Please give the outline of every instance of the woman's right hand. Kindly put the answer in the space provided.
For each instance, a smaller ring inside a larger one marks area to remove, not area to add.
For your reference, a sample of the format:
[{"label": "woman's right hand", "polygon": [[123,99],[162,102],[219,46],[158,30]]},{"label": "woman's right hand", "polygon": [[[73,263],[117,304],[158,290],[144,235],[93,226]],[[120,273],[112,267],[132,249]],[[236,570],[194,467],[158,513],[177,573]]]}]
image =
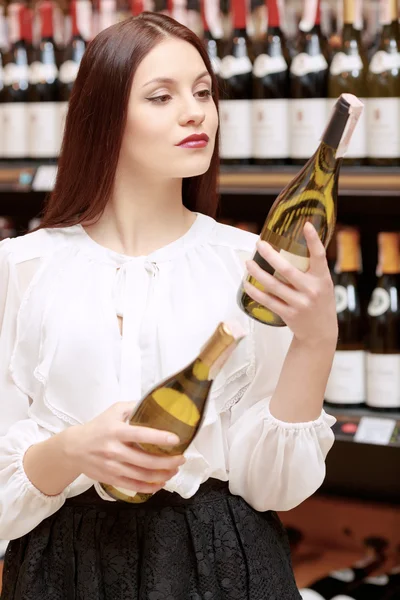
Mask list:
[{"label": "woman's right hand", "polygon": [[70,428],[68,438],[68,455],[75,464],[79,472],[94,480],[110,485],[144,493],[154,493],[163,488],[166,482],[178,472],[178,467],[185,463],[183,455],[173,456],[160,456],[152,455],[132,446],[136,443],[145,443],[166,446],[173,446],[179,444],[179,439],[175,434],[143,426],[133,426],[126,422],[135,407],[133,403],[120,402],[115,404],[88,423]]}]

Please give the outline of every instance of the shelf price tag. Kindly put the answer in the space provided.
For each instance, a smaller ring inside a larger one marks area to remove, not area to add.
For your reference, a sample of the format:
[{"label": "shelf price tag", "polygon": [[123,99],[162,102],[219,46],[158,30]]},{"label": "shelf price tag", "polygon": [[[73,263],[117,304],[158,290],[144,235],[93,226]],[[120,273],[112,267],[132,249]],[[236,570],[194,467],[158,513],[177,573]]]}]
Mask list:
[{"label": "shelf price tag", "polygon": [[364,416],[360,420],[357,430],[354,437],[354,441],[359,443],[383,445],[388,445],[390,442],[396,426],[396,419],[368,417]]},{"label": "shelf price tag", "polygon": [[55,180],[57,173],[57,165],[40,165],[37,170],[32,186],[33,191],[52,191],[54,187]]}]

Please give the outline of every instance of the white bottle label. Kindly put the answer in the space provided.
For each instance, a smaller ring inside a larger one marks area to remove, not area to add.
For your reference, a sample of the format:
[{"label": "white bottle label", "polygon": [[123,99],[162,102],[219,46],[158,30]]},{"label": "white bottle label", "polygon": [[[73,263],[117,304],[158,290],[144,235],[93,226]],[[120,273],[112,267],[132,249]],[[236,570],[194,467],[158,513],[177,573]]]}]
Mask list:
[{"label": "white bottle label", "polygon": [[381,316],[389,309],[390,305],[390,298],[389,293],[386,289],[378,287],[374,289],[368,306],[368,314],[373,317]]},{"label": "white bottle label", "polygon": [[377,354],[367,353],[367,404],[372,407],[389,408],[400,408],[400,354]]},{"label": "white bottle label", "polygon": [[399,68],[399,55],[397,52],[393,53],[389,53],[382,50],[378,50],[373,56],[369,65],[369,71],[374,74],[380,74],[386,71]]},{"label": "white bottle label", "polygon": [[60,66],[59,75],[59,79],[61,83],[67,84],[74,83],[78,73],[79,68],[79,64],[71,60],[67,60]]},{"label": "white bottle label", "polygon": [[308,74],[325,70],[328,68],[328,64],[323,54],[319,54],[312,56],[306,53],[299,53],[294,57],[290,67],[290,71],[294,76],[300,77]]},{"label": "white bottle label", "polygon": [[368,156],[376,158],[398,158],[400,155],[400,98],[369,98],[367,108],[367,125],[368,137],[367,141],[368,151]]},{"label": "white bottle label", "polygon": [[334,291],[335,293],[336,310],[337,314],[342,312],[348,308],[348,297],[347,288],[343,286],[339,285],[335,285]]},{"label": "white bottle label", "polygon": [[[361,114],[350,140],[348,148],[344,155],[347,158],[365,158],[367,155],[367,119],[368,103],[366,99],[362,98],[361,101],[364,105],[364,109]],[[337,98],[333,99],[329,98],[327,101],[327,114],[330,115],[337,100]]]},{"label": "white bottle label", "polygon": [[302,600],[325,600],[321,595],[313,590],[307,589],[299,589]]},{"label": "white bottle label", "polygon": [[29,156],[33,158],[53,158],[58,156],[60,147],[60,114],[57,102],[39,102],[37,103],[32,103],[28,105],[29,119]]},{"label": "white bottle label", "polygon": [[[308,269],[310,264],[310,258],[306,257],[295,254],[281,248],[279,251],[282,257],[286,260],[292,265],[301,271],[305,273]],[[287,280],[276,272],[275,271],[275,276],[285,281]]]},{"label": "white bottle label", "polygon": [[314,98],[316,99],[292,99],[289,103],[290,108],[289,112],[290,116],[290,154],[291,158],[300,159],[308,159],[316,151],[322,135],[326,126],[327,110],[326,99]]},{"label": "white bottle label", "polygon": [[358,71],[362,70],[364,66],[360,56],[358,54],[354,55],[348,55],[342,52],[339,52],[334,55],[330,67],[330,73],[335,76],[345,72]]},{"label": "white bottle label", "polygon": [[253,100],[252,105],[252,128],[253,150],[253,157],[258,158],[287,158],[289,155],[289,131],[288,127],[289,115],[289,104],[287,99],[272,99],[270,100]]},{"label": "white bottle label", "polygon": [[28,81],[29,77],[29,70],[28,65],[18,65],[14,63],[8,63],[4,68],[3,74],[5,86],[10,86],[15,83],[18,83],[22,81]]},{"label": "white bottle label", "polygon": [[355,577],[354,571],[351,569],[340,569],[342,570],[333,571],[328,574],[333,578],[346,583],[349,583],[354,581]]},{"label": "white bottle label", "polygon": [[355,351],[336,351],[326,390],[325,396],[326,400],[333,403],[347,404],[364,403],[366,396],[366,369],[365,352],[361,350]]},{"label": "white bottle label", "polygon": [[279,73],[287,71],[288,67],[287,63],[282,55],[275,56],[273,57],[265,54],[261,54],[257,56],[254,62],[253,69],[253,73],[257,78],[262,78],[269,74]]},{"label": "white bottle label", "polygon": [[252,146],[251,133],[252,109],[250,100],[224,100],[220,102],[220,124],[221,146],[220,152],[221,158],[251,158]]},{"label": "white bottle label", "polygon": [[33,85],[40,83],[47,83],[52,84],[57,78],[58,72],[57,68],[55,64],[45,64],[38,61],[33,61],[29,68],[29,82]]},{"label": "white bottle label", "polygon": [[3,117],[4,133],[3,137],[4,143],[3,154],[5,158],[26,158],[28,155],[28,119],[27,104],[23,103],[3,103]]},{"label": "white bottle label", "polygon": [[229,55],[224,57],[221,61],[221,65],[220,72],[222,78],[227,79],[234,76],[239,75],[250,73],[252,70],[252,64],[248,56],[237,58],[231,55]]}]

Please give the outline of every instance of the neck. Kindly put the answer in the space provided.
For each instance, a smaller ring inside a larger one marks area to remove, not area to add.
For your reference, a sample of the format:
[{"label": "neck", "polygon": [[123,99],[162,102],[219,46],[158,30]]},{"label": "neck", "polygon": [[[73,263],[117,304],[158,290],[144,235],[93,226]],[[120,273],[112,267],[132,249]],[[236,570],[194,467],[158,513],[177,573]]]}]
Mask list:
[{"label": "neck", "polygon": [[130,256],[145,256],[169,244],[182,236],[188,231],[195,220],[195,215],[182,205],[182,179],[158,180],[147,175],[131,174],[132,168],[128,165],[124,166],[120,163],[117,169],[113,194],[102,215],[96,223],[90,224],[84,224],[89,235],[98,243],[116,252]]}]

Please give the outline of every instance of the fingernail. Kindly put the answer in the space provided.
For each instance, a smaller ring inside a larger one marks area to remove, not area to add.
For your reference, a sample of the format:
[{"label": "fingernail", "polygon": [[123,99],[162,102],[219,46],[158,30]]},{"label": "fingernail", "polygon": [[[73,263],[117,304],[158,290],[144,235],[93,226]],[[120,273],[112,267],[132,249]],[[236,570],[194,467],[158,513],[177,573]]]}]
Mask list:
[{"label": "fingernail", "polygon": [[178,437],[174,434],[171,434],[167,436],[167,442],[171,444],[178,444],[180,441]]}]

